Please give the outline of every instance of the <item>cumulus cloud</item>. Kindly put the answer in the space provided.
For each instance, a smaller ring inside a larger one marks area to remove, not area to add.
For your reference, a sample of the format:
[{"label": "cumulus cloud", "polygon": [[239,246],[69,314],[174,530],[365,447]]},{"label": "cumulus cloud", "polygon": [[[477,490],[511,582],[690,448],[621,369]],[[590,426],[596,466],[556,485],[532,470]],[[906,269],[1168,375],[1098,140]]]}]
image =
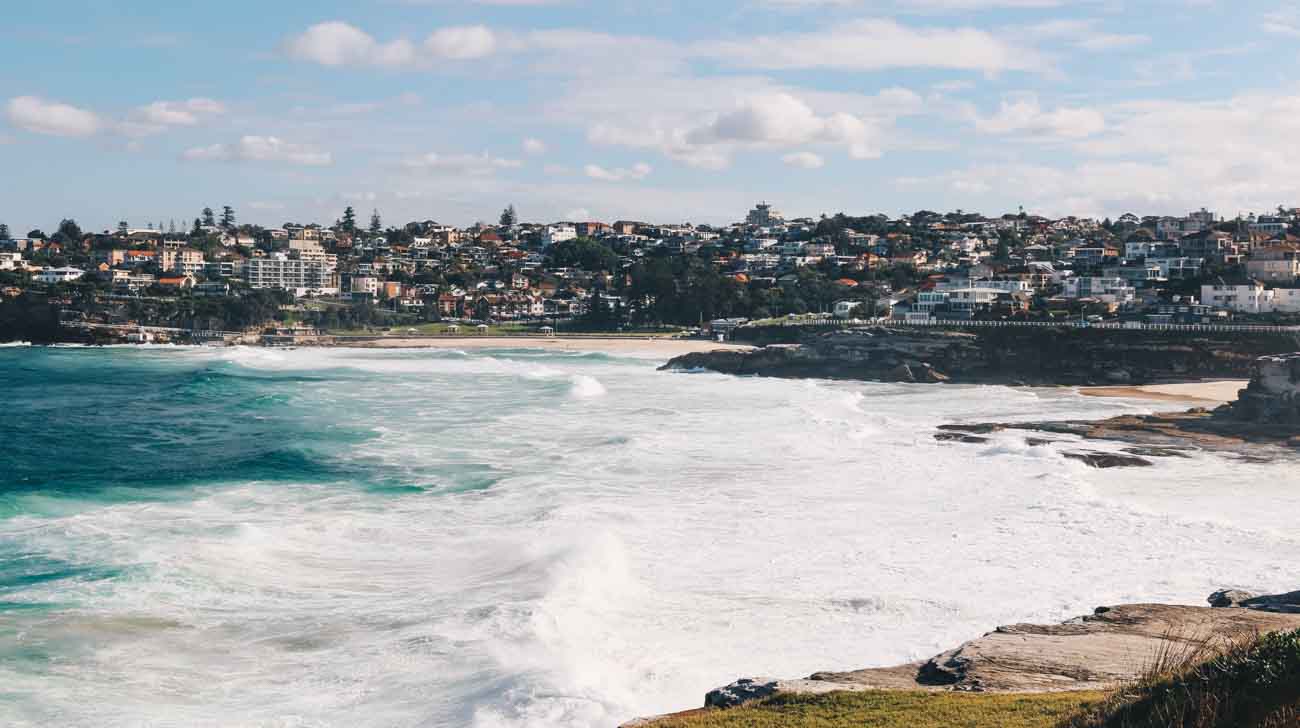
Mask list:
[{"label": "cumulus cloud", "polygon": [[210,98],[193,98],[185,101],[157,101],[134,110],[127,119],[116,125],[117,131],[128,136],[144,136],[160,133],[172,127],[183,127],[196,126],[206,119],[226,112],[225,105]]},{"label": "cumulus cloud", "polygon": [[481,176],[493,174],[500,170],[521,168],[523,165],[522,161],[492,156],[485,153],[477,155],[465,154],[442,155],[435,153],[428,153],[404,160],[401,165],[410,170],[419,171],[441,171]]},{"label": "cumulus cloud", "polygon": [[313,25],[302,33],[287,40],[284,44],[284,51],[291,57],[332,67],[353,66],[370,66],[396,68],[430,65],[439,60],[465,61],[492,55],[498,44],[496,33],[484,26],[445,27],[433,31],[418,45],[405,38],[382,42],[356,26],[340,21],[330,21]]},{"label": "cumulus cloud", "polygon": [[65,137],[88,137],[98,133],[104,124],[96,113],[70,105],[31,96],[22,96],[11,99],[6,106],[6,117],[12,125],[33,133]]},{"label": "cumulus cloud", "polygon": [[780,93],[747,99],[735,110],[724,113],[688,134],[687,141],[702,145],[735,143],[765,146],[784,146],[823,143],[847,146],[851,157],[858,159],[877,158],[882,153],[875,141],[876,132],[861,118],[841,112],[820,116],[806,103],[790,94]]},{"label": "cumulus cloud", "polygon": [[781,160],[786,164],[790,166],[806,169],[818,169],[824,166],[825,162],[821,156],[811,152],[797,152],[784,155]]},{"label": "cumulus cloud", "polygon": [[190,148],[181,155],[183,159],[191,161],[214,161],[237,162],[246,161],[283,163],[304,166],[327,166],[332,164],[333,160],[331,153],[309,146],[290,142],[274,136],[245,135],[234,144],[217,143],[207,146]]},{"label": "cumulus cloud", "polygon": [[1036,137],[1079,139],[1095,135],[1103,131],[1106,125],[1104,116],[1096,109],[1061,107],[1051,111],[1044,110],[1035,98],[1027,98],[1013,101],[1002,100],[998,113],[990,117],[975,117],[974,124],[979,131],[994,134],[1023,134]]},{"label": "cumulus cloud", "polygon": [[589,164],[584,167],[584,172],[588,177],[596,180],[612,182],[619,182],[627,180],[642,180],[651,174],[652,168],[648,163],[640,162],[629,168],[607,168],[594,164]]}]

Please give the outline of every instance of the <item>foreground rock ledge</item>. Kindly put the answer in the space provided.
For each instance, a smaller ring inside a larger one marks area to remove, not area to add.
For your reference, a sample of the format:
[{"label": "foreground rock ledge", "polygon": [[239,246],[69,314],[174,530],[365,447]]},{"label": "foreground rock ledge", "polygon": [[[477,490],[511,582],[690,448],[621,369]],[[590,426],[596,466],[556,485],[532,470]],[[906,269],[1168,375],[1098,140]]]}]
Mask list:
[{"label": "foreground rock ledge", "polygon": [[[779,694],[817,694],[839,691],[886,690],[940,690],[1022,692],[1104,690],[1138,677],[1160,653],[1184,654],[1199,642],[1248,638],[1267,632],[1300,629],[1300,591],[1274,596],[1257,596],[1237,590],[1221,590],[1207,599],[1218,607],[1138,604],[1096,608],[1095,613],[1054,625],[1019,624],[1004,626],[923,662],[848,672],[818,672],[804,679],[745,678],[707,693],[705,707],[727,708]],[[622,728],[654,725],[654,718],[627,722]]]}]

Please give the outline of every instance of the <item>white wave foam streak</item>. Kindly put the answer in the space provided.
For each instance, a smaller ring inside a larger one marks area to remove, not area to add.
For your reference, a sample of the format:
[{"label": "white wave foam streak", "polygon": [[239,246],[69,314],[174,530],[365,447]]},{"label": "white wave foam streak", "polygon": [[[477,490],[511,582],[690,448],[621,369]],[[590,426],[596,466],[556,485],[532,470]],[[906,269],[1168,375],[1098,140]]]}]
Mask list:
[{"label": "white wave foam streak", "polygon": [[[802,675],[820,669],[850,669],[924,657],[1003,623],[1071,617],[1102,603],[1135,600],[1199,601],[1215,587],[1295,588],[1278,567],[1300,559],[1300,544],[1285,531],[1256,525],[1300,505],[1272,466],[1253,465],[1248,478],[1210,455],[1162,463],[1158,471],[1093,471],[1005,432],[983,447],[934,442],[932,426],[940,421],[994,419],[1010,412],[1049,419],[1079,410],[1119,412],[1109,404],[1000,389],[801,382],[655,373],[649,364],[567,358],[502,359],[509,373],[487,371],[499,364],[459,357],[472,375],[427,371],[420,356],[384,353],[376,360],[414,369],[304,389],[351,422],[374,422],[376,438],[338,456],[373,469],[367,483],[247,484],[200,491],[195,500],[123,505],[0,522],[0,541],[71,563],[123,567],[127,575],[107,582],[53,582],[25,593],[27,600],[71,602],[71,611],[19,617],[27,643],[66,657],[56,668],[0,659],[0,682],[27,702],[0,705],[0,724],[60,711],[64,724],[303,725],[610,726],[630,717],[698,705],[706,689],[746,674]],[[614,394],[576,400],[571,391],[580,377],[592,378]],[[318,352],[284,352],[293,368],[323,368]],[[395,481],[429,490],[395,497],[373,488]],[[1241,496],[1230,508],[1218,494],[1224,481]],[[368,354],[331,359],[354,369]],[[528,378],[541,365],[560,374]]]}]

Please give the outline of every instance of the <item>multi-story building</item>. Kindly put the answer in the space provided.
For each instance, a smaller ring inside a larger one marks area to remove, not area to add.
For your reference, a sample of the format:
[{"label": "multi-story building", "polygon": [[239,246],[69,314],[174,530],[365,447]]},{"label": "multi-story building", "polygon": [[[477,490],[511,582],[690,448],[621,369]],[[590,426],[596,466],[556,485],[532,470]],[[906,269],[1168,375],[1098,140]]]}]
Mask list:
[{"label": "multi-story building", "polygon": [[548,226],[543,230],[541,238],[543,247],[548,247],[569,240],[575,239],[578,235],[577,231],[574,226],[565,224]]},{"label": "multi-story building", "polygon": [[1256,281],[1237,283],[1228,283],[1221,281],[1213,284],[1202,285],[1201,303],[1239,313],[1256,314],[1268,313],[1273,311],[1274,292],[1266,289],[1263,284]]},{"label": "multi-story building", "polygon": [[1095,298],[1104,302],[1120,304],[1131,303],[1136,297],[1136,290],[1125,278],[1115,277],[1095,277],[1086,276],[1069,278],[1064,281],[1064,288],[1063,295],[1067,298]]},{"label": "multi-story building", "polygon": [[1260,248],[1252,252],[1246,262],[1247,274],[1252,278],[1272,282],[1292,282],[1300,277],[1300,249],[1293,247]]},{"label": "multi-story building", "polygon": [[781,213],[773,209],[770,204],[763,202],[755,206],[755,208],[748,213],[746,219],[746,224],[761,227],[768,227],[780,224],[784,222],[784,218]]},{"label": "multi-story building", "polygon": [[309,260],[290,256],[283,253],[276,253],[266,257],[249,259],[244,268],[245,277],[251,288],[259,289],[275,288],[293,292],[295,296],[316,295],[333,295],[339,293],[338,278],[333,265],[323,260]]}]

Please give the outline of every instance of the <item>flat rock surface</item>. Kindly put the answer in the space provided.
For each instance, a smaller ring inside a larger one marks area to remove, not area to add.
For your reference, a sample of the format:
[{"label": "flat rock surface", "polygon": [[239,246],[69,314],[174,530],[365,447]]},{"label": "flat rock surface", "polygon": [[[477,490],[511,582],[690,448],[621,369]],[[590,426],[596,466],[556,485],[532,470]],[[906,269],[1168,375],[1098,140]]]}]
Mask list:
[{"label": "flat rock surface", "polygon": [[1161,653],[1185,654],[1197,641],[1222,640],[1279,630],[1300,629],[1300,614],[1275,613],[1252,609],[1137,604],[1100,609],[1094,614],[1057,625],[1020,624],[1005,626],[924,662],[912,675],[910,685],[898,685],[899,668],[871,669],[841,673],[816,673],[811,679],[845,685],[865,685],[888,689],[898,687],[1021,692],[1104,689],[1139,676]]}]

